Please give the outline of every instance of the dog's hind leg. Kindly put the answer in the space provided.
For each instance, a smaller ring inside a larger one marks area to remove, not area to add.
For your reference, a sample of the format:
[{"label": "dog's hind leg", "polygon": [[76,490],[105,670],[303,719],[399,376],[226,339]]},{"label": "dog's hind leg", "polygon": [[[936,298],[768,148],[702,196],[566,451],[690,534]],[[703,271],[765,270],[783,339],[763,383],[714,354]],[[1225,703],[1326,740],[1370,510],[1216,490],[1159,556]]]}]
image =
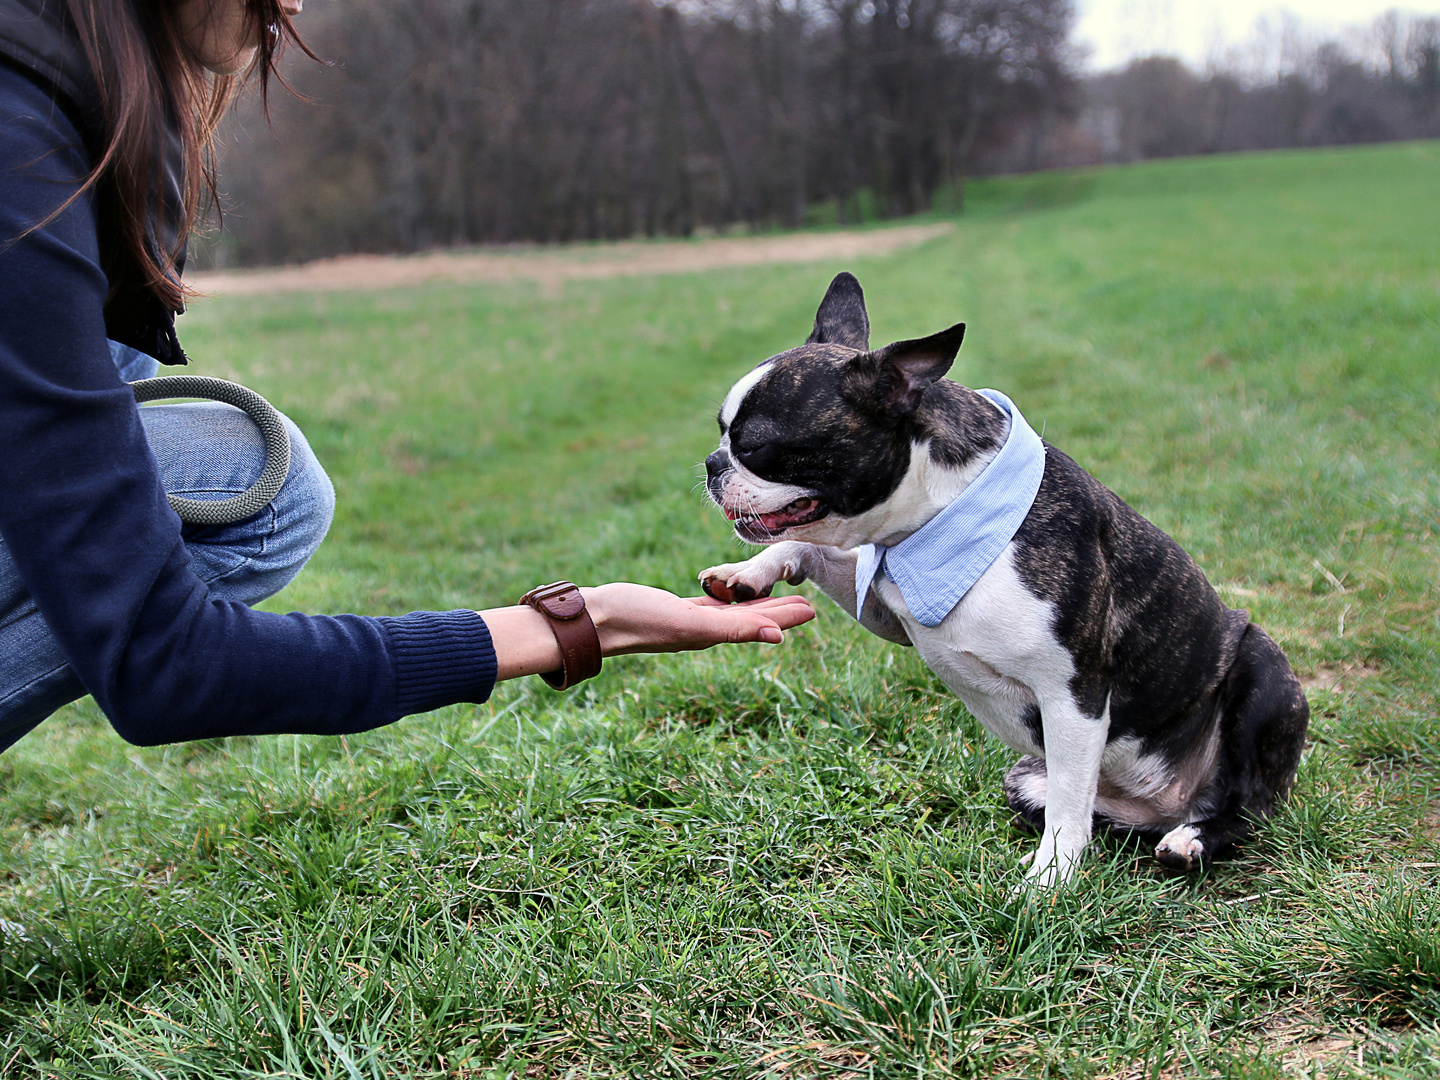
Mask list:
[{"label": "dog's hind leg", "polygon": [[1235,660],[1220,687],[1218,705],[1221,715],[1221,761],[1216,785],[1205,793],[1204,802],[1213,808],[1207,818],[1175,827],[1160,840],[1155,852],[1157,860],[1176,870],[1193,870],[1249,838],[1261,820],[1266,819],[1287,796],[1295,778],[1308,724],[1309,710],[1302,688],[1279,647],[1261,628],[1251,623],[1246,629]]},{"label": "dog's hind leg", "polygon": [[1009,806],[1017,816],[1018,822],[1038,833],[1043,833],[1045,826],[1045,808],[1048,780],[1044,758],[1034,755],[1025,755],[1013,766],[1004,779],[1003,788]]},{"label": "dog's hind leg", "polygon": [[[1034,755],[1025,755],[1008,772],[1004,782],[1004,790],[1009,806],[1016,816],[1013,822],[1015,827],[1043,833],[1045,826],[1045,809],[1048,781],[1044,759]],[[1137,842],[1152,847],[1167,830],[1164,826],[1144,824],[1110,815],[1098,799],[1092,822],[1092,833],[1103,833],[1123,842]]]}]

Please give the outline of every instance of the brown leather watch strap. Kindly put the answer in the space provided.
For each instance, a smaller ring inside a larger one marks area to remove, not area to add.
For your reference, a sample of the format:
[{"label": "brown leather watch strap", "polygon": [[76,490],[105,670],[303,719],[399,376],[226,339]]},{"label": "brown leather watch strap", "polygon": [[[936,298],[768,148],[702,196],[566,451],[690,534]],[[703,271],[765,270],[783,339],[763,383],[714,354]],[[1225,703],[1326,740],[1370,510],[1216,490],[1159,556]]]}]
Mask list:
[{"label": "brown leather watch strap", "polygon": [[562,580],[533,589],[520,598],[520,603],[527,604],[546,617],[559,645],[562,658],[562,669],[541,674],[542,678],[556,690],[564,690],[598,674],[602,665],[602,654],[598,633],[586,608],[584,598],[577,586],[570,582]]}]

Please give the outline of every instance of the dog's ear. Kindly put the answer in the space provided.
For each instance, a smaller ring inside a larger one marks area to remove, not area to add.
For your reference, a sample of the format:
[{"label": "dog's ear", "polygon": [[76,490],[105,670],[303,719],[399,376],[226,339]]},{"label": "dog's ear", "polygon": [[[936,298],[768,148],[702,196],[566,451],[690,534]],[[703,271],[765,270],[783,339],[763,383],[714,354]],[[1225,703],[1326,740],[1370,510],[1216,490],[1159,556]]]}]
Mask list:
[{"label": "dog's ear", "polygon": [[857,279],[849,272],[842,272],[833,279],[818,309],[813,330],[806,342],[836,344],[860,350],[868,350],[870,329],[862,289]]},{"label": "dog's ear", "polygon": [[924,338],[896,342],[874,351],[864,353],[848,362],[841,381],[842,392],[846,398],[863,407],[894,418],[907,416],[915,411],[925,390],[949,371],[963,340],[966,324],[959,323],[944,331]]}]

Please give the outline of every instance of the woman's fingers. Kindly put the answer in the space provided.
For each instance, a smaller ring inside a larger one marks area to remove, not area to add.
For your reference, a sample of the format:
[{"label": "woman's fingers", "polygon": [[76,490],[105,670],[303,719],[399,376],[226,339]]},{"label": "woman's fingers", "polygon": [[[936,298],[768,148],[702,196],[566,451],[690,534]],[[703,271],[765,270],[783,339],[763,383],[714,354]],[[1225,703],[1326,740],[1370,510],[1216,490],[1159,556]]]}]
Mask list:
[{"label": "woman's fingers", "polygon": [[778,644],[783,641],[783,631],[802,624],[814,618],[815,612],[807,600],[799,595],[758,601],[738,605],[704,604],[692,601],[692,611],[708,626],[714,628],[714,632],[726,634],[721,640],[731,642],[756,641]]},{"label": "woman's fingers", "polygon": [[699,606],[710,608],[731,608],[739,610],[767,610],[773,607],[811,606],[807,597],[797,594],[766,597],[743,602],[734,602],[726,601],[709,596],[686,597],[687,602]]},{"label": "woman's fingers", "polygon": [[743,636],[726,639],[733,642],[754,640],[779,645],[783,640],[783,631],[801,625],[815,617],[814,610],[806,597],[795,595],[762,599],[738,604],[729,604],[707,597],[685,598],[697,614],[704,612],[706,618],[716,620],[710,625],[733,628]]},{"label": "woman's fingers", "polygon": [[767,599],[746,604],[728,605],[700,597],[690,601],[659,589],[627,583],[613,583],[584,591],[606,655],[640,652],[704,649],[722,643],[754,642],[781,643],[785,629],[800,625],[815,616],[805,597],[791,596]]},{"label": "woman's fingers", "polygon": [[761,599],[732,605],[709,597],[686,598],[689,603],[708,610],[759,614],[786,630],[815,618],[815,612],[808,599],[798,594]]}]

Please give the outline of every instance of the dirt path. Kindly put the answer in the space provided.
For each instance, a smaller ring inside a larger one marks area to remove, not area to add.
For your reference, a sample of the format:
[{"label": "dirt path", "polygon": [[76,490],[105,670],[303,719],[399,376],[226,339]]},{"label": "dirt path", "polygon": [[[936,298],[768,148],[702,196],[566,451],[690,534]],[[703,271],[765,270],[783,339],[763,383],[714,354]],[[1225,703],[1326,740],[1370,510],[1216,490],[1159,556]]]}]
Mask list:
[{"label": "dirt path", "polygon": [[410,256],[352,256],[266,270],[195,273],[186,281],[203,294],[244,295],[302,291],[342,291],[393,288],[437,282],[457,283],[532,280],[545,289],[556,289],[566,280],[669,274],[765,264],[810,262],[888,254],[950,232],[950,223],[753,238],[723,238],[666,242],[634,242],[554,248],[491,249],[458,253],[440,252]]}]

